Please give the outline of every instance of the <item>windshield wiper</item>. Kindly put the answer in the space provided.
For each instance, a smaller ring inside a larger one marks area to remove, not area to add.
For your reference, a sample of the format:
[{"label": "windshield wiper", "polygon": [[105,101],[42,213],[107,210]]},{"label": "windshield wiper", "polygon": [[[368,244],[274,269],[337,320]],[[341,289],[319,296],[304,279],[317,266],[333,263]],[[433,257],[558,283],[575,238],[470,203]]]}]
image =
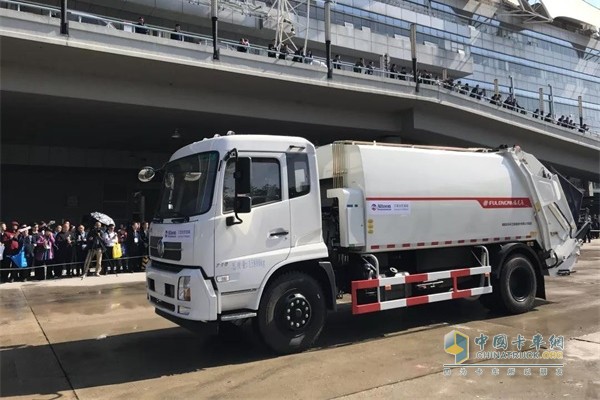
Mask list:
[{"label": "windshield wiper", "polygon": [[186,217],[178,218],[174,218],[172,219],[172,223],[180,223],[189,222],[189,216],[184,216]]}]

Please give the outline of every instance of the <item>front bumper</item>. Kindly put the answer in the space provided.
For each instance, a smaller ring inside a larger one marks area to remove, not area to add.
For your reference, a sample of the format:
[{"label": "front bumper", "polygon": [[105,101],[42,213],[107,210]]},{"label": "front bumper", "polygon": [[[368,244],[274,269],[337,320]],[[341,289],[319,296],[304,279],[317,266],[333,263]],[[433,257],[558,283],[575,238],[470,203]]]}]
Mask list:
[{"label": "front bumper", "polygon": [[[161,269],[153,268],[152,263],[146,268],[147,288],[148,299],[152,305],[163,313],[182,319],[198,321],[216,321],[218,312],[218,296],[214,289],[210,280],[204,279],[201,270],[197,269],[182,269],[178,272],[173,272],[165,271]],[[190,282],[191,300],[187,301],[178,300],[177,297],[179,278],[184,276],[191,276]]]}]

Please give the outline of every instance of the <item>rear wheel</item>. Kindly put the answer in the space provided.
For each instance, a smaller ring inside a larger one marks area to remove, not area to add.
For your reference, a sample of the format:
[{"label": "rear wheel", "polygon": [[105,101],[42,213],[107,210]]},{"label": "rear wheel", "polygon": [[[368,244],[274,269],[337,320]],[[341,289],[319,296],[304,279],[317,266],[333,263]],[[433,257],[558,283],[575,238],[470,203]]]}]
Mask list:
[{"label": "rear wheel", "polygon": [[257,318],[258,330],[263,340],[271,349],[280,354],[286,354],[304,351],[311,346],[319,335],[325,323],[326,307],[324,296],[319,283],[309,275],[299,272],[289,272],[275,279],[267,288],[261,300]]},{"label": "rear wheel", "polygon": [[480,297],[482,302],[487,308],[496,311],[507,312],[513,314],[518,314],[526,312],[533,308],[537,286],[535,271],[531,261],[525,256],[519,254],[515,254],[506,258],[502,268],[499,279],[493,282],[494,293]]}]

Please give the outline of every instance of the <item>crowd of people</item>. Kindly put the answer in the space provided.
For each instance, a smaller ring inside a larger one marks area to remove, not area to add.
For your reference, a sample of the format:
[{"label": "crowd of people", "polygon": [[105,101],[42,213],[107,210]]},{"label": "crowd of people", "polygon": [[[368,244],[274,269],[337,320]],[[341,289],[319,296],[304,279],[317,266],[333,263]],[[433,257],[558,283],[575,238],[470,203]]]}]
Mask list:
[{"label": "crowd of people", "polygon": [[33,223],[29,225],[13,221],[8,225],[0,221],[1,250],[0,275],[0,283],[16,281],[54,279],[78,276],[86,276],[93,267],[95,275],[115,274],[121,272],[141,272],[149,251],[149,224],[145,222],[133,222],[127,225],[122,224],[117,228],[113,225],[103,225],[97,221],[87,228],[82,224],[75,226],[66,220],[61,223],[49,222]]}]

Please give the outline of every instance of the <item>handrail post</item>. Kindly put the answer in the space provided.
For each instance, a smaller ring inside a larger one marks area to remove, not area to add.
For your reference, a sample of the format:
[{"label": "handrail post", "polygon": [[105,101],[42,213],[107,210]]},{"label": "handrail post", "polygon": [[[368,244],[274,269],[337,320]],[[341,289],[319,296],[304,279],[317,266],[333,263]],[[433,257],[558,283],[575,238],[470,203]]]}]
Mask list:
[{"label": "handrail post", "polygon": [[219,50],[217,45],[218,37],[217,38],[218,32],[217,28],[218,20],[218,9],[217,0],[211,0],[211,13],[212,27],[213,49],[213,60],[219,60]]},{"label": "handrail post", "polygon": [[61,16],[60,33],[63,35],[69,35],[69,31],[67,4],[67,0],[61,0]]},{"label": "handrail post", "polygon": [[413,70],[413,79],[415,83],[415,92],[419,93],[419,83],[417,75],[417,59],[416,36],[416,24],[412,23],[410,27],[410,36],[411,50],[411,54]]},{"label": "handrail post", "polygon": [[[325,35],[326,53],[327,75],[328,80],[333,78],[333,72],[331,56],[331,0],[325,0],[325,10],[324,14],[325,20]],[[308,37],[308,32],[306,34]]]}]

